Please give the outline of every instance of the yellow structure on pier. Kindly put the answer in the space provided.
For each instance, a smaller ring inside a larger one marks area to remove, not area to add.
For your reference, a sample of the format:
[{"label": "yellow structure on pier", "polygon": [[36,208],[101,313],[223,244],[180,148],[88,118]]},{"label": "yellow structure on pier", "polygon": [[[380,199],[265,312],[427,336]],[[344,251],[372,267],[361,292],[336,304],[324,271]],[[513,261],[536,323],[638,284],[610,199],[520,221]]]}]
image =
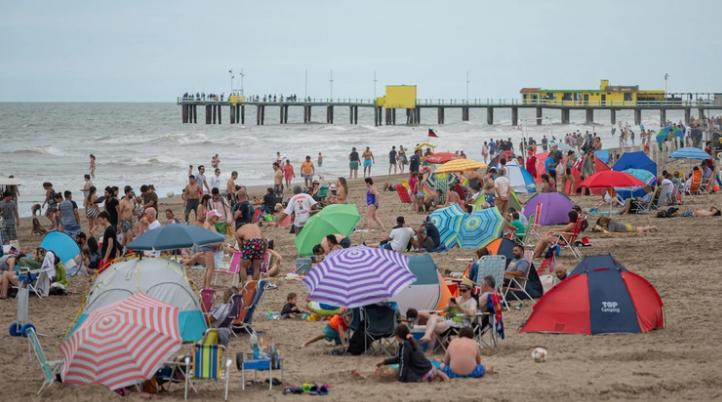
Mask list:
[{"label": "yellow structure on pier", "polygon": [[609,80],[601,79],[599,89],[583,89],[579,90],[569,89],[521,88],[523,104],[536,104],[570,106],[635,106],[646,103],[664,101],[667,93],[663,90],[640,90],[638,86],[627,86],[609,85]]},{"label": "yellow structure on pier", "polygon": [[378,107],[383,107],[389,109],[411,109],[416,107],[417,90],[415,85],[387,85],[385,89],[385,95],[381,97],[377,97],[374,104]]}]

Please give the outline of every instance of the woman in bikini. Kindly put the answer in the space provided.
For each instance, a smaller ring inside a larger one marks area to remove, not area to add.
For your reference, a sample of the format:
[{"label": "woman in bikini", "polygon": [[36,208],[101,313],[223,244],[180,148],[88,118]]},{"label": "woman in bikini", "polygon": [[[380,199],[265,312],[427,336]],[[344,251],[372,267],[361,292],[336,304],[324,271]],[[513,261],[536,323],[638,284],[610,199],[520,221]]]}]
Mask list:
[{"label": "woman in bikini", "polygon": [[88,195],[85,199],[85,203],[84,204],[86,216],[88,220],[89,226],[89,233],[93,234],[93,231],[96,226],[96,219],[100,211],[97,205],[97,190],[95,186],[91,186],[88,190]]},{"label": "woman in bikini", "polygon": [[377,190],[374,185],[373,179],[368,176],[365,180],[367,189],[366,198],[367,209],[364,223],[363,227],[369,230],[371,222],[375,222],[382,231],[385,231],[385,228],[383,224],[379,219],[376,213],[379,207],[379,201],[378,203],[379,194]]}]

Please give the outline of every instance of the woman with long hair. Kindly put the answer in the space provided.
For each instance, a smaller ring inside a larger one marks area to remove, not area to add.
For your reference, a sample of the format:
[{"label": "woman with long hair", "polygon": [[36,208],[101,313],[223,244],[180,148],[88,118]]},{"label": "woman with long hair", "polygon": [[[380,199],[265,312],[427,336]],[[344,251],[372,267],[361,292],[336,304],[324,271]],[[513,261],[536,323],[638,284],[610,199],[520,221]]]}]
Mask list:
[{"label": "woman with long hair", "polygon": [[375,222],[382,231],[385,231],[385,228],[383,224],[380,220],[377,215],[377,211],[379,207],[379,193],[375,186],[372,177],[368,177],[364,179],[367,189],[366,196],[366,200],[367,208],[365,218],[362,227],[369,230],[371,222]]},{"label": "woman with long hair", "polygon": [[336,203],[343,204],[347,203],[348,191],[348,185],[346,179],[343,177],[339,177],[337,181],[337,186]]},{"label": "woman with long hair", "polygon": [[88,194],[85,200],[84,204],[86,216],[88,220],[89,228],[89,232],[92,236],[93,231],[96,226],[96,219],[100,211],[97,205],[97,190],[95,186],[90,186],[88,190]]}]

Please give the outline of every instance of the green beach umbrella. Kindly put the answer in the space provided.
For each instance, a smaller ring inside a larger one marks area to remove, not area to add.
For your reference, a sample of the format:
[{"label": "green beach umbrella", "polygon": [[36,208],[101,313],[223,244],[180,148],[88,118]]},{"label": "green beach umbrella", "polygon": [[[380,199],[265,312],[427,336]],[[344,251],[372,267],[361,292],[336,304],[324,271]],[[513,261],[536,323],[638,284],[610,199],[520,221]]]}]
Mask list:
[{"label": "green beach umbrella", "polygon": [[358,210],[355,204],[333,204],[325,207],[318,213],[310,218],[305,224],[299,235],[295,239],[295,243],[299,256],[309,256],[313,254],[312,250],[315,245],[319,244],[324,237],[330,234],[340,234],[344,236],[350,235],[361,218]]}]

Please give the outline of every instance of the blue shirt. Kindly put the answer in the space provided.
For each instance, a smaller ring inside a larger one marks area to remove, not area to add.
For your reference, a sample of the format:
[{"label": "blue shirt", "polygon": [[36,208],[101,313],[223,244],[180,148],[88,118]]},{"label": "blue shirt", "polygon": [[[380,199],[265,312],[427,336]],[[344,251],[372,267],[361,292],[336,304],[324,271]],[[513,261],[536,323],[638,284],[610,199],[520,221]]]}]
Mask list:
[{"label": "blue shirt", "polygon": [[552,156],[551,155],[546,158],[545,163],[545,169],[547,172],[554,171],[556,170],[556,166],[557,164],[556,159]]}]

